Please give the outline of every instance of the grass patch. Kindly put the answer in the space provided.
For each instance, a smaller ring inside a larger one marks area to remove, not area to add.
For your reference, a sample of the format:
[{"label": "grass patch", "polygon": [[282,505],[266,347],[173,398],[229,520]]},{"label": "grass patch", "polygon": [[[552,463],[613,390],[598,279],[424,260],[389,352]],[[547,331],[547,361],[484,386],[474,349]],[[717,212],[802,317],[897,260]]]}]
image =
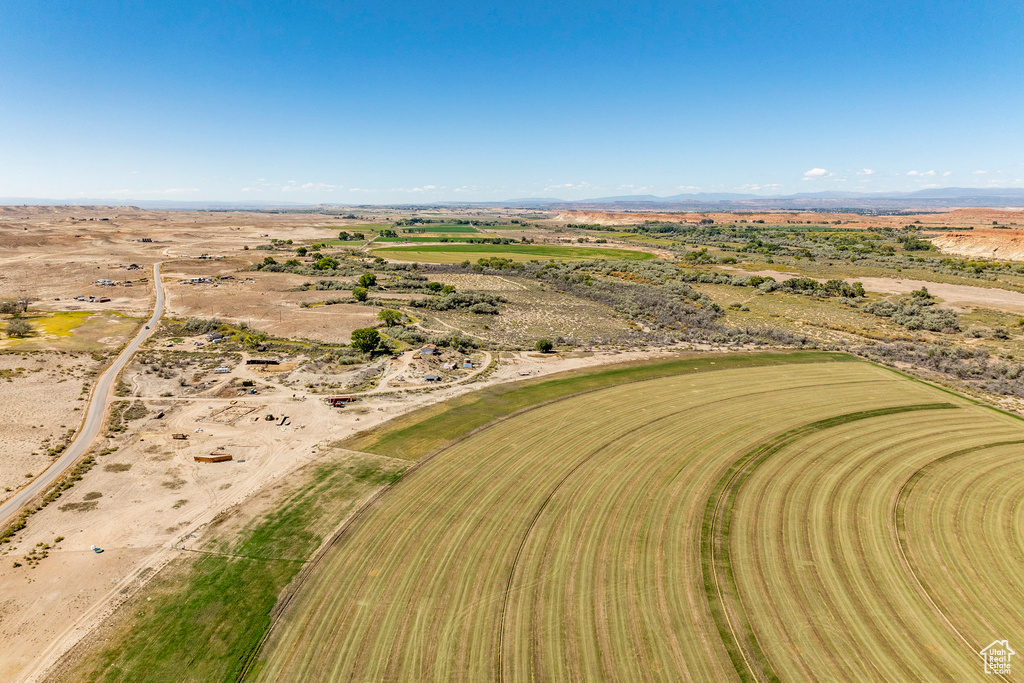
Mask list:
[{"label": "grass patch", "polygon": [[491,387],[439,404],[427,407],[390,421],[380,427],[356,435],[343,443],[346,448],[398,458],[415,460],[496,419],[538,404],[627,382],[640,381],[679,374],[731,368],[782,364],[857,360],[844,353],[802,352],[707,355],[656,363],[628,364],[602,370],[576,371],[555,378]]},{"label": "grass patch", "polygon": [[[234,542],[222,541],[212,546],[219,553],[190,554],[175,561],[138,596],[129,601],[121,611],[111,633],[93,643],[73,665],[67,680],[119,681],[234,681],[270,624],[270,614],[280,594],[341,518],[359,501],[383,481],[400,475],[402,470],[374,460],[341,460],[305,469],[296,480],[304,482],[272,507],[272,511],[248,524]],[[223,518],[214,521],[214,527],[225,523]],[[175,508],[187,502],[179,499]]]},{"label": "grass patch", "polygon": [[92,311],[73,311],[71,312],[56,312],[49,316],[32,319],[33,326],[41,333],[61,337],[70,337],[75,329],[83,324],[86,319],[94,315]]},{"label": "grass patch", "polygon": [[481,232],[471,225],[443,224],[421,224],[413,227],[401,227],[396,230],[399,234],[436,233],[450,233],[454,234],[461,233],[476,233]]},{"label": "grass patch", "polygon": [[466,260],[475,261],[481,258],[500,257],[522,262],[533,260],[644,260],[656,258],[652,253],[611,248],[607,249],[587,247],[532,245],[524,245],[452,244],[443,244],[408,247],[388,247],[372,250],[373,255],[413,261],[436,263],[456,263]]}]

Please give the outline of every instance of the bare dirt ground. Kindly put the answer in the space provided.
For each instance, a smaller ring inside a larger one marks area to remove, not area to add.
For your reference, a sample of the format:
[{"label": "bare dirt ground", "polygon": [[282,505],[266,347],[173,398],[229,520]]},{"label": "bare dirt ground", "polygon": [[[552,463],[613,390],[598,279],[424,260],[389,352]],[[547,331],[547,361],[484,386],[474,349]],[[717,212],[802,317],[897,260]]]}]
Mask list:
[{"label": "bare dirt ground", "polygon": [[69,431],[79,426],[87,392],[92,383],[92,374],[103,365],[88,354],[66,354],[45,352],[0,354],[0,403],[3,407],[3,437],[0,441],[0,500],[5,500],[31,479],[28,475],[39,475],[54,459],[47,452],[63,444]]},{"label": "bare dirt ground", "polygon": [[944,252],[971,258],[999,259],[1019,261],[1024,260],[1024,230],[1014,229],[978,229],[968,232],[957,232],[940,234],[932,238],[932,242]]},{"label": "bare dirt ground", "polygon": [[[352,329],[371,327],[380,308],[350,304],[336,304],[329,306],[301,307],[304,302],[317,303],[331,297],[348,296],[350,291],[296,291],[302,284],[317,279],[288,273],[238,272],[249,265],[250,259],[237,257],[216,262],[185,259],[170,263],[165,269],[169,274],[166,279],[168,314],[173,317],[215,317],[228,322],[243,323],[277,337],[317,340],[332,343],[349,343]],[[213,284],[180,284],[183,279],[231,274],[234,279]]]}]

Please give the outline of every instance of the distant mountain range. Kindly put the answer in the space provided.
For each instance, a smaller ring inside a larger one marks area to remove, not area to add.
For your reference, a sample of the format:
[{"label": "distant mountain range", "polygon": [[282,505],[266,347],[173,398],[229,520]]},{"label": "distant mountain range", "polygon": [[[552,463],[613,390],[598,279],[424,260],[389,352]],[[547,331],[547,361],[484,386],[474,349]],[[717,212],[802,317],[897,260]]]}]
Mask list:
[{"label": "distant mountain range", "polygon": [[653,195],[634,195],[603,197],[581,200],[534,199],[530,198],[479,204],[493,206],[519,206],[527,208],[565,209],[638,210],[742,211],[757,210],[836,210],[844,208],[866,210],[933,210],[959,208],[985,208],[1024,207],[1024,188],[933,188],[909,192],[879,192],[875,193],[832,191],[772,196],[734,193],[703,193],[683,194],[661,197]]},{"label": "distant mountain range", "polygon": [[[626,195],[577,200],[566,200],[555,198],[518,198],[496,202],[462,202],[446,201],[417,204],[393,204],[385,206],[419,207],[426,206],[501,207],[558,210],[691,211],[824,210],[836,211],[844,209],[890,211],[921,210],[939,210],[959,208],[1024,208],[1024,188],[950,188],[923,189],[911,192],[879,192],[875,193],[832,191],[783,195],[763,195],[736,193],[696,193],[667,196],[645,195]],[[192,201],[105,199],[83,198],[61,200],[34,198],[0,197],[0,205],[129,205],[145,209],[182,210],[293,210],[332,206],[373,206],[369,205],[336,205],[273,201]]]}]

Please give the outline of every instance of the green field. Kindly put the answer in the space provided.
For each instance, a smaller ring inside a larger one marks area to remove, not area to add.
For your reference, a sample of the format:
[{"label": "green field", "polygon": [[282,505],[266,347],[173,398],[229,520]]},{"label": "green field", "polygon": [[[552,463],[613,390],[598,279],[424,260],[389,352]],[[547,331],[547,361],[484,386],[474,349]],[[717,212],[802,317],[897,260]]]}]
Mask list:
[{"label": "green field", "polygon": [[408,261],[435,263],[456,263],[466,260],[475,261],[481,258],[500,257],[522,262],[533,260],[585,260],[608,259],[644,260],[655,258],[653,254],[645,252],[610,248],[530,245],[440,244],[408,247],[388,247],[372,250],[373,255]]},{"label": "green field", "polygon": [[480,231],[470,225],[440,224],[427,224],[423,225],[398,227],[395,231],[401,234],[432,233],[448,233],[452,234],[463,233],[477,233]]},{"label": "green field", "polygon": [[526,680],[986,680],[977,649],[1024,629],[1024,577],[1016,566],[1024,552],[1024,422],[874,365],[795,354],[788,365],[778,355],[721,357],[572,377],[459,400],[448,413],[434,409],[359,438],[364,449],[413,457],[434,451],[353,523],[298,584],[250,671],[249,680]]}]

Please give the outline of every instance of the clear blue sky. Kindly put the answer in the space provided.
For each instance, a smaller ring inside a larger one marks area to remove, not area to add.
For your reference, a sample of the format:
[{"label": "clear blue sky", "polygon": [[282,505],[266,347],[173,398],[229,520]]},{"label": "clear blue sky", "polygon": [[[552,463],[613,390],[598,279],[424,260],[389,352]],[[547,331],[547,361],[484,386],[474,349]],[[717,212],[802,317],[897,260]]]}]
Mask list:
[{"label": "clear blue sky", "polygon": [[1024,186],[1024,4],[1021,0],[838,2],[506,2],[163,2],[157,1],[52,3],[0,0],[0,196],[367,203],[553,196],[569,199],[620,194],[743,191],[765,194],[829,190],[907,190],[930,186]]}]

